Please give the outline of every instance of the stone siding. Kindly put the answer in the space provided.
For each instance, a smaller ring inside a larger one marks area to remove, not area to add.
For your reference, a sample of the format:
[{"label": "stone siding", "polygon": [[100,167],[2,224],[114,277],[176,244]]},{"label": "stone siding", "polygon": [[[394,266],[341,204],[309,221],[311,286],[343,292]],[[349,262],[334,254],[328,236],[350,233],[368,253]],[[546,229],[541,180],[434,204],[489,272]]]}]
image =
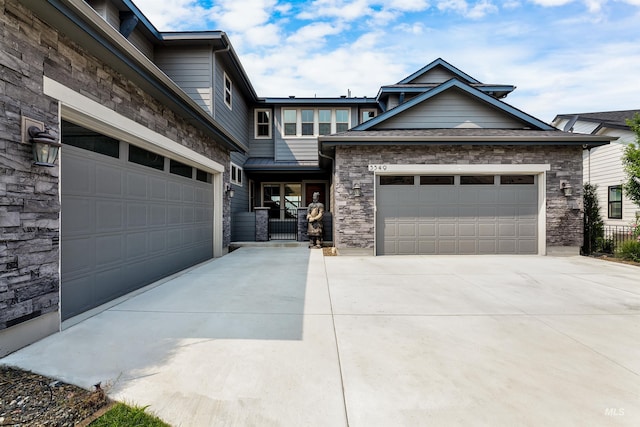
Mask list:
[{"label": "stone siding", "polygon": [[[124,76],[81,49],[62,34],[41,21],[17,0],[0,0],[0,109],[4,112],[0,117],[0,330],[33,317],[58,309],[59,281],[60,198],[59,189],[59,167],[48,168],[32,166],[31,144],[21,144],[21,115],[38,120],[58,131],[60,121],[58,102],[43,95],[43,74],[111,109],[195,151],[224,165],[229,164],[229,152],[178,115],[150,96]],[[228,246],[230,241],[230,207],[227,199],[223,208],[223,246]],[[229,182],[228,172],[224,172],[224,181]]]},{"label": "stone siding", "polygon": [[[365,146],[353,147],[343,146],[336,149],[334,190],[335,194],[334,215],[336,227],[334,231],[335,246],[339,248],[374,248],[374,173],[368,171],[368,164],[550,164],[546,185],[547,247],[578,247],[582,245],[582,213],[580,209],[582,197],[582,147],[550,146],[390,146],[383,147]],[[574,192],[573,196],[568,198],[563,196],[559,188],[560,180],[566,180],[573,186]],[[361,184],[362,197],[350,196],[353,181]]]}]

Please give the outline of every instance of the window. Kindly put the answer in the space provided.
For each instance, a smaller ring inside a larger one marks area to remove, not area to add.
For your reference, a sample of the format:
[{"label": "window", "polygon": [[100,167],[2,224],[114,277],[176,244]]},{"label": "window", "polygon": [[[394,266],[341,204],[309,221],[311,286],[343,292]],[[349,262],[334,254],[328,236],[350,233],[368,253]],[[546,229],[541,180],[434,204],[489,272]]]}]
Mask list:
[{"label": "window", "polygon": [[608,186],[608,218],[613,219],[622,219],[622,188],[619,184],[618,186]]},{"label": "window", "polygon": [[420,185],[454,185],[454,176],[420,176]]},{"label": "window", "polygon": [[180,162],[170,159],[170,173],[173,174],[179,175],[184,177],[191,178],[193,174],[192,167],[184,164]]},{"label": "window", "polygon": [[210,183],[211,183],[211,174],[199,169],[197,169],[196,172],[196,180],[203,182]]},{"label": "window", "polygon": [[319,135],[327,135],[331,133],[331,122],[332,110],[319,110],[318,114],[319,128]]},{"label": "window", "polygon": [[255,138],[271,138],[271,110],[265,109],[255,109]]},{"label": "window", "polygon": [[476,176],[460,176],[460,185],[494,185],[494,176],[490,175],[478,175]]},{"label": "window", "polygon": [[529,185],[535,183],[535,179],[534,175],[500,175],[500,185]]},{"label": "window", "polygon": [[376,110],[374,109],[363,109],[365,110],[361,110],[361,119],[360,123],[363,123],[375,117],[376,117]]},{"label": "window", "polygon": [[63,120],[62,123],[62,142],[66,144],[119,159],[119,141],[115,139],[106,136]]},{"label": "window", "polygon": [[129,145],[129,154],[128,158],[129,162],[138,164],[153,168],[159,170],[164,170],[164,157],[160,155],[138,147],[137,146]]},{"label": "window", "polygon": [[338,133],[347,131],[349,127],[349,110],[336,110],[336,132]]},{"label": "window", "polygon": [[380,185],[414,185],[414,176],[402,176],[380,175]]},{"label": "window", "polygon": [[295,136],[297,132],[296,133],[297,123],[297,110],[288,110],[283,110],[284,132],[284,136]]},{"label": "window", "polygon": [[233,89],[231,80],[230,79],[225,72],[224,77],[224,99],[225,103],[229,109],[232,109],[232,93]]},{"label": "window", "polygon": [[309,108],[293,109],[285,109],[282,110],[283,136],[293,136],[304,137],[322,135],[327,135],[336,132],[343,132],[349,129],[350,125],[350,109],[313,109]]},{"label": "window", "polygon": [[231,165],[230,169],[231,175],[230,179],[231,183],[240,186],[242,186],[243,179],[242,178],[243,173],[243,169],[233,163],[231,163]]},{"label": "window", "polygon": [[301,128],[302,132],[302,136],[314,136],[314,110],[310,109],[302,109],[301,112],[302,126]]}]

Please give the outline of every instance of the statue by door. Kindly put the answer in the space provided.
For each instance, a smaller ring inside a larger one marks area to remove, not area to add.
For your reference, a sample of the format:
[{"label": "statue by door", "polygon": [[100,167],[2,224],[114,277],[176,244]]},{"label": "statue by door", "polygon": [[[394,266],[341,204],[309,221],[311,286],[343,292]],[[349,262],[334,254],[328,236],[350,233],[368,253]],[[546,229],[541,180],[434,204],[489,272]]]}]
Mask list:
[{"label": "statue by door", "polygon": [[313,194],[312,203],[309,204],[307,211],[308,228],[307,233],[309,237],[309,248],[322,248],[323,226],[324,204],[319,201],[320,192],[314,192]]}]

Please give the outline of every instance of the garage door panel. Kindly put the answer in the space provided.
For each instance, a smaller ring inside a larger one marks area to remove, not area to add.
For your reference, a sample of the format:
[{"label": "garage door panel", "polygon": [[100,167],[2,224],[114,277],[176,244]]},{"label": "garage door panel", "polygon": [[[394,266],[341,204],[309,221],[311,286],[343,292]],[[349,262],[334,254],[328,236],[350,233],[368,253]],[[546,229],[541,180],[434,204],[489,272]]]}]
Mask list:
[{"label": "garage door panel", "polygon": [[173,225],[180,224],[182,220],[182,211],[181,206],[177,205],[170,205],[168,206],[167,207],[167,213],[168,215],[167,220],[167,224],[169,225]]},{"label": "garage door panel", "polygon": [[517,217],[518,208],[514,205],[508,205],[506,206],[499,206],[498,209],[498,217],[502,220],[515,220]]},{"label": "garage door panel", "polygon": [[193,223],[195,214],[194,215],[194,210],[193,206],[184,206],[182,209],[182,223],[185,224]]},{"label": "garage door panel", "polygon": [[398,237],[401,238],[408,237],[415,238],[416,234],[416,227],[415,223],[398,223]]},{"label": "garage door panel", "polygon": [[135,202],[127,202],[127,227],[131,228],[140,227],[146,227],[148,224],[148,220],[147,216],[148,210],[148,206],[149,205]]},{"label": "garage door panel", "polygon": [[87,221],[91,221],[95,216],[95,231],[101,233],[105,232],[124,231],[124,205],[122,201],[118,200],[98,200],[95,202],[97,214],[87,217]]},{"label": "garage door panel", "polygon": [[458,202],[465,204],[474,204],[479,202],[480,198],[478,188],[464,187],[459,189],[459,197]]},{"label": "garage door panel", "polygon": [[401,254],[415,254],[416,252],[416,248],[417,242],[414,240],[400,240],[398,243],[398,253]]},{"label": "garage door panel", "polygon": [[459,220],[464,221],[476,221],[479,217],[479,211],[478,206],[471,206],[463,205],[458,208],[459,216]]},{"label": "garage door panel", "polygon": [[185,202],[190,203],[194,201],[195,199],[194,189],[192,186],[188,185],[183,185],[182,188],[182,201]]},{"label": "garage door panel", "polygon": [[150,204],[149,207],[149,226],[162,226],[166,225],[167,219],[167,206],[160,204]]},{"label": "garage door panel", "polygon": [[439,238],[456,236],[456,228],[457,228],[455,223],[439,223],[437,226],[438,232],[438,236]]},{"label": "garage door panel", "polygon": [[498,241],[498,253],[501,254],[516,254],[517,252],[517,243],[515,239],[513,240],[506,240],[502,239]]},{"label": "garage door panel", "polygon": [[418,243],[418,253],[421,254],[431,255],[432,254],[437,254],[436,245],[436,241],[434,240],[420,240]]},{"label": "garage door panel", "polygon": [[418,226],[418,236],[421,237],[435,237],[436,235],[436,224],[434,223],[419,223]]},{"label": "garage door panel", "polygon": [[517,210],[517,215],[520,220],[535,220],[537,217],[537,207],[535,206],[519,206]]},{"label": "garage door panel", "polygon": [[148,250],[148,233],[146,232],[130,233],[126,234],[126,252],[128,260],[132,260],[146,257]]},{"label": "garage door panel", "polygon": [[478,226],[478,236],[482,238],[495,237],[497,236],[497,227],[496,223],[479,223]]},{"label": "garage door panel", "polygon": [[72,275],[76,275],[90,272],[95,267],[95,254],[96,250],[95,243],[95,239],[92,235],[91,237],[75,238],[69,237],[62,245],[63,251],[62,256],[62,260],[65,266],[65,271]]},{"label": "garage door panel", "polygon": [[507,223],[503,222],[498,225],[498,236],[501,237],[517,237],[516,224],[515,222],[511,223]]},{"label": "garage door panel", "polygon": [[481,205],[479,206],[478,207],[478,216],[480,220],[485,221],[494,221],[497,219],[498,213],[497,208],[494,206],[487,206]]},{"label": "garage door panel", "polygon": [[165,201],[167,198],[167,184],[166,180],[155,177],[149,179],[150,192],[149,190],[150,200],[161,201]]},{"label": "garage door panel", "polygon": [[130,198],[137,199],[147,199],[147,193],[148,179],[146,175],[139,173],[127,172],[127,185],[126,196]]},{"label": "garage door panel", "polygon": [[437,244],[437,248],[438,254],[457,254],[457,241],[455,240],[450,240],[440,239],[436,242]]},{"label": "garage door panel", "polygon": [[81,313],[94,307],[94,274],[82,276],[65,279],[64,286],[61,287],[61,301],[64,305],[64,310],[73,313]]},{"label": "garage door panel", "polygon": [[96,214],[94,201],[85,199],[79,196],[65,198],[64,203],[64,210],[61,216],[62,227],[62,231],[71,237],[77,235],[83,235],[95,232],[95,224],[93,220]]},{"label": "garage door panel", "polygon": [[123,194],[122,188],[123,190],[122,179],[123,181],[122,170],[119,168],[115,168],[111,165],[95,165],[95,172],[96,179],[95,188],[95,195],[98,196],[114,197],[121,198]]},{"label": "garage door panel", "polygon": [[85,160],[70,153],[65,152],[63,161],[65,168],[70,168],[69,172],[65,173],[65,188],[67,188],[71,194],[79,196],[92,196],[95,192],[95,165],[86,162]]},{"label": "garage door panel", "polygon": [[475,223],[459,223],[458,228],[458,236],[461,238],[474,237],[478,237],[478,233],[477,224]]},{"label": "garage door panel", "polygon": [[182,193],[181,190],[182,188],[181,184],[174,182],[168,182],[167,185],[167,200],[170,201],[176,202],[180,202],[182,197]]},{"label": "garage door panel", "polygon": [[476,254],[478,251],[477,244],[477,240],[475,239],[470,240],[466,239],[460,239],[458,242],[458,253],[461,254]]},{"label": "garage door panel", "polygon": [[99,269],[107,267],[115,264],[119,264],[125,261],[123,254],[124,243],[122,234],[118,234],[114,235],[98,236],[95,238],[96,256],[96,262],[95,267]]},{"label": "garage door panel", "polygon": [[165,251],[167,247],[167,230],[156,230],[149,233],[149,248],[150,254],[154,254],[161,253]]},{"label": "garage door panel", "polygon": [[97,304],[103,304],[123,294],[123,289],[119,288],[123,282],[124,284],[122,266],[118,266],[111,269],[100,271],[95,274],[95,280],[93,288],[94,299]]},{"label": "garage door panel", "polygon": [[537,231],[537,224],[531,223],[518,223],[518,237],[523,238],[528,238],[526,237],[534,238],[536,237]]},{"label": "garage door panel", "polygon": [[437,213],[438,213],[437,217],[441,220],[453,220],[457,219],[459,214],[459,210],[457,205],[442,205],[437,207]]},{"label": "garage door panel", "polygon": [[480,239],[479,241],[478,239],[478,252],[476,253],[483,254],[493,254],[497,253],[497,241],[493,239],[489,240]]},{"label": "garage door panel", "polygon": [[518,244],[518,252],[521,254],[536,254],[537,252],[537,243],[536,239],[532,239],[528,240],[519,239]]}]

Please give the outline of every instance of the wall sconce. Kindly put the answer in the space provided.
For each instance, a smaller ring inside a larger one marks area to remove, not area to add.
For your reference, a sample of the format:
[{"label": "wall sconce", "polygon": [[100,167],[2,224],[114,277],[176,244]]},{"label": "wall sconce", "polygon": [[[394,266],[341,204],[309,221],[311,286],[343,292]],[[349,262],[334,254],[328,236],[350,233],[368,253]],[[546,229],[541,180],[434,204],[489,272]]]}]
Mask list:
[{"label": "wall sconce", "polygon": [[561,181],[560,184],[560,188],[562,192],[565,197],[569,197],[572,196],[573,192],[573,188],[569,182],[565,181]]},{"label": "wall sconce", "polygon": [[234,191],[229,183],[226,183],[225,186],[225,193],[229,198],[233,198],[234,196]]},{"label": "wall sconce", "polygon": [[30,142],[32,146],[34,161],[35,165],[51,167],[55,166],[55,162],[61,145],[58,141],[58,138],[50,133],[50,129],[42,123],[34,120],[23,117],[23,143]]},{"label": "wall sconce", "polygon": [[354,182],[352,188],[352,193],[353,197],[361,197],[362,195],[360,184],[358,182]]}]

